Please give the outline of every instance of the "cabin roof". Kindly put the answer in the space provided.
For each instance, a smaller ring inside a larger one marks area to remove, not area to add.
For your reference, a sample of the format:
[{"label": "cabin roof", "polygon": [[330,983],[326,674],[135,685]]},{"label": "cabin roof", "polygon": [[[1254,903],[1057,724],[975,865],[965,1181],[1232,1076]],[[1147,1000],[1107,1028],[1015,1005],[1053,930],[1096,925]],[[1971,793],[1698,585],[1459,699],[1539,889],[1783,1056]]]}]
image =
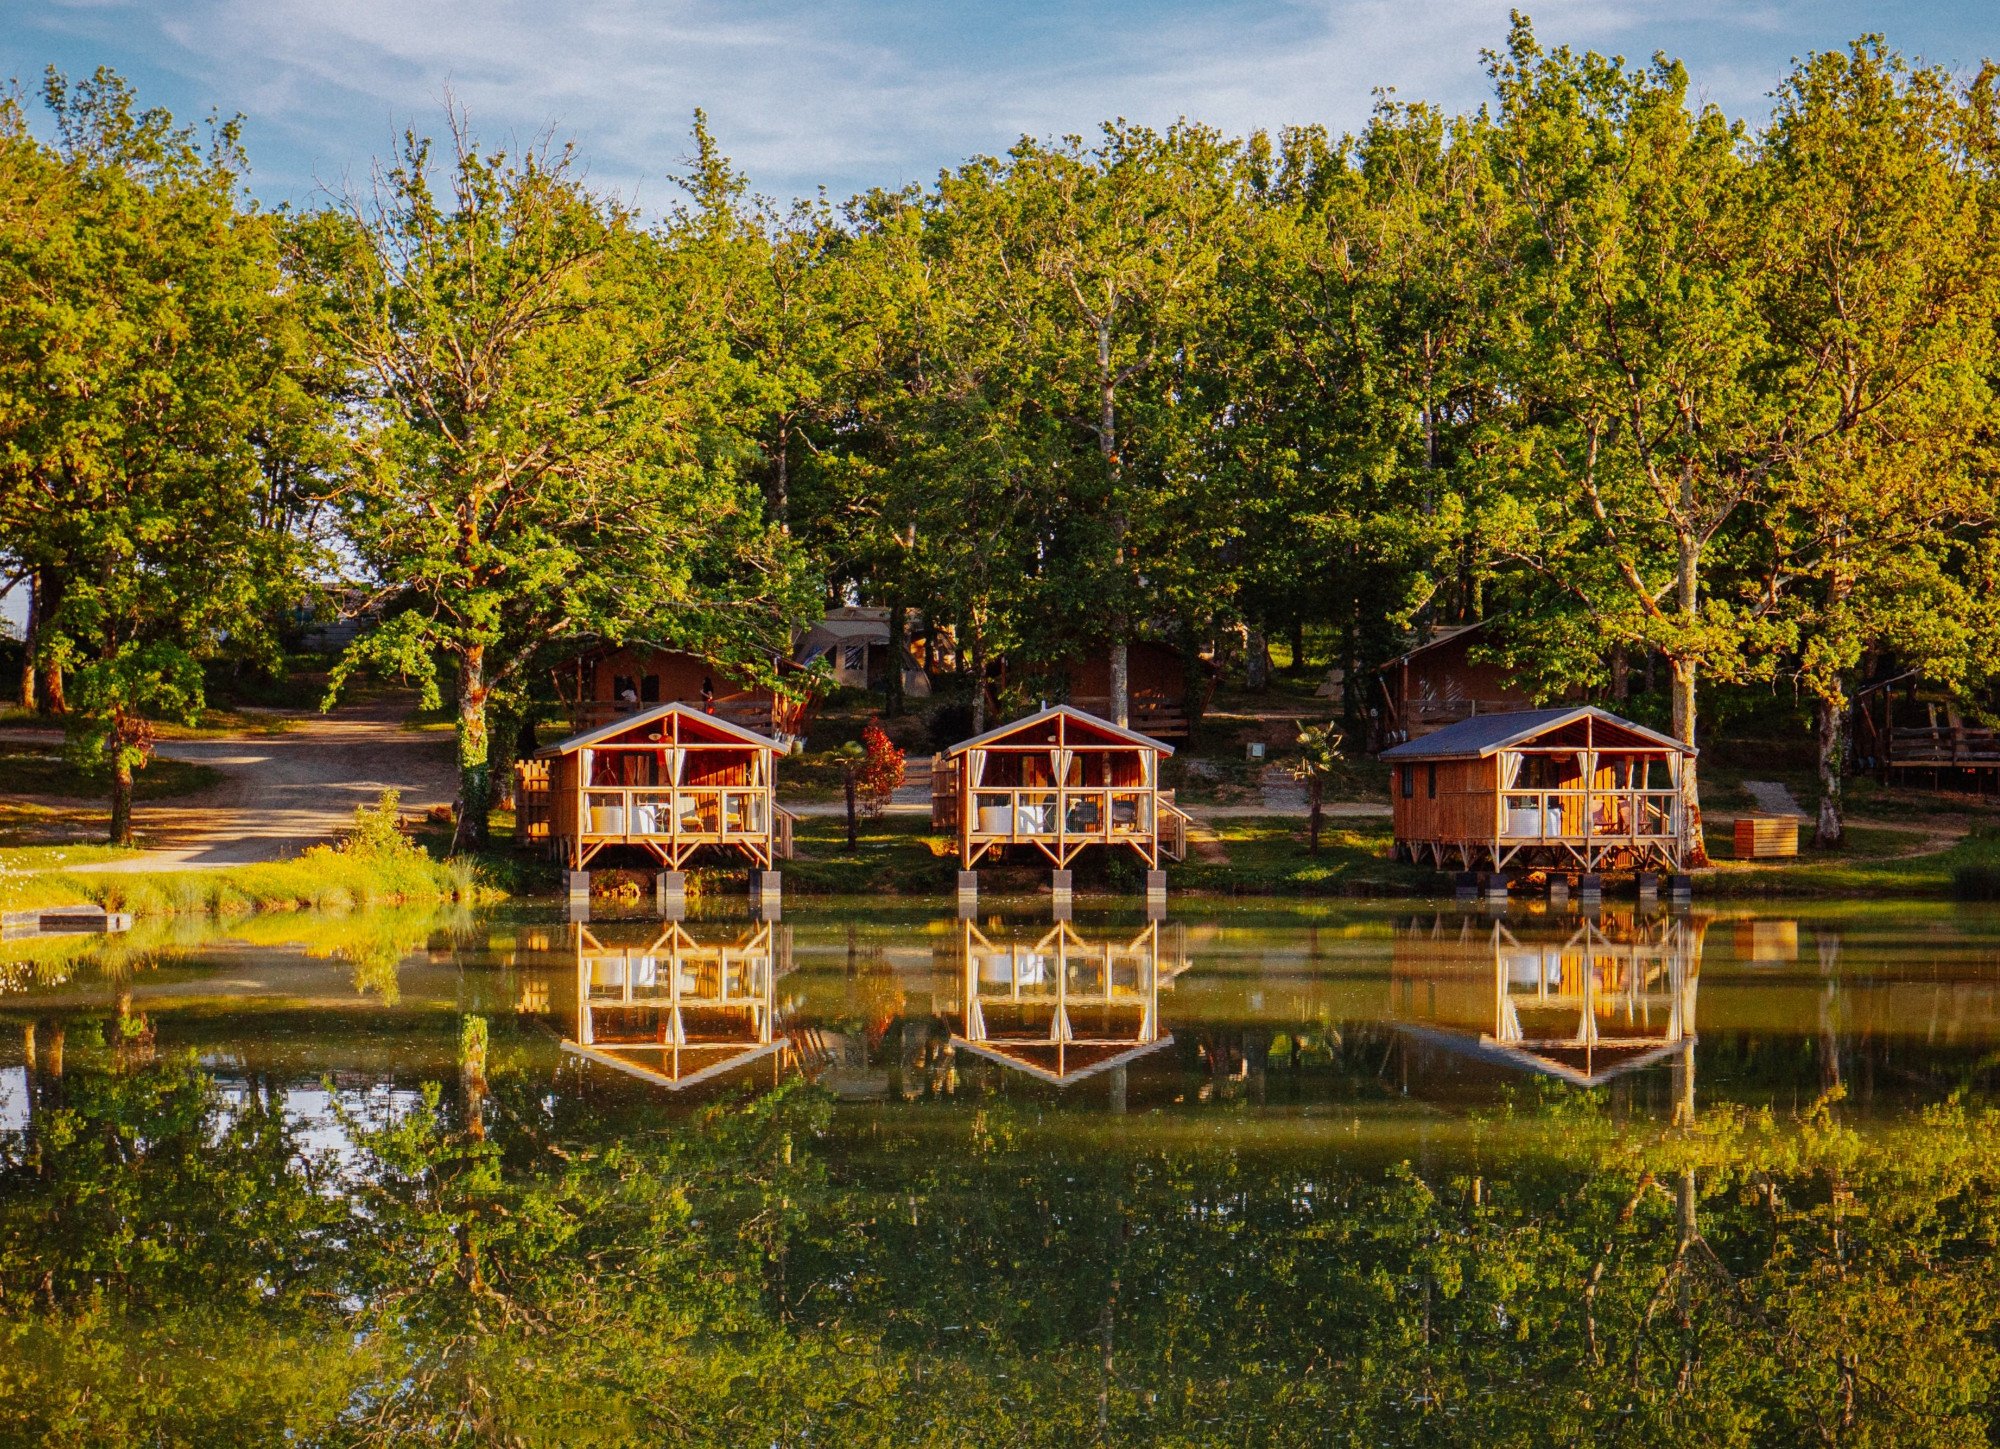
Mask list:
[{"label": "cabin roof", "polygon": [[1053,1085],[1066,1086],[1173,1045],[1172,1033],[1163,1033],[1152,1041],[1129,1043],[1059,1043],[994,1040],[975,1041],[956,1033],[950,1038],[954,1047],[1007,1065]]},{"label": "cabin roof", "polygon": [[1635,735],[1651,745],[1692,756],[1697,751],[1668,736],[1593,706],[1573,706],[1477,715],[1446,726],[1431,733],[1384,750],[1379,757],[1385,761],[1485,757],[1549,731],[1589,717]]},{"label": "cabin roof", "polygon": [[1168,757],[1174,753],[1173,747],[1157,739],[1114,724],[1107,720],[1069,705],[1056,705],[1045,708],[1037,713],[994,728],[951,747],[945,751],[946,757],[956,756],[970,749],[984,746],[1060,716],[1076,721],[1090,728],[1110,734],[1127,743],[1156,751]]},{"label": "cabin roof", "polygon": [[621,716],[604,725],[577,734],[536,751],[536,759],[569,754],[617,736],[637,727],[677,714],[698,722],[703,726],[741,743],[775,750],[779,748],[776,741],[691,705],[674,701]]},{"label": "cabin roof", "polygon": [[1474,633],[1487,629],[1494,621],[1489,619],[1441,629],[1425,642],[1418,644],[1378,666],[1377,672],[1389,670],[1417,656]]}]

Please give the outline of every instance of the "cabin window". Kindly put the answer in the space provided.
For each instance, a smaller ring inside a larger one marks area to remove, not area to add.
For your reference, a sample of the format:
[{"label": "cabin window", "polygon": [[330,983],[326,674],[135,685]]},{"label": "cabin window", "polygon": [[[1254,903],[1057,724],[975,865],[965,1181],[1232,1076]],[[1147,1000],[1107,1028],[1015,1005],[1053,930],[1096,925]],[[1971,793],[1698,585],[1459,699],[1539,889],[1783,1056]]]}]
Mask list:
[{"label": "cabin window", "polygon": [[1427,765],[1427,796],[1434,801],[1437,797],[1437,789],[1438,779],[1437,766],[1434,762]]},{"label": "cabin window", "polygon": [[852,674],[866,673],[866,646],[858,644],[843,645],[842,654],[842,666],[844,672]]},{"label": "cabin window", "polygon": [[1403,765],[1400,771],[1400,778],[1401,794],[1404,799],[1412,799],[1414,795],[1414,768],[1409,765]]},{"label": "cabin window", "polygon": [[613,698],[618,703],[636,703],[639,699],[636,682],[631,676],[614,675]]},{"label": "cabin window", "polygon": [[661,697],[661,684],[660,677],[656,674],[650,674],[643,677],[641,683],[640,698],[642,702],[650,704],[659,702]]}]

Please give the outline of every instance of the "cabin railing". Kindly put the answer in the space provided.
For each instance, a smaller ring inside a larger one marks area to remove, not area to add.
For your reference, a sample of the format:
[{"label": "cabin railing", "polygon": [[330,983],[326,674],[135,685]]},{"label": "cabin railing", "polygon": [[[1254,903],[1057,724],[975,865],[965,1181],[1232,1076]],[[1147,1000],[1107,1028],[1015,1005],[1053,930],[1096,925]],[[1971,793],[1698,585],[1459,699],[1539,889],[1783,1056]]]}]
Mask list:
[{"label": "cabin railing", "polygon": [[1678,792],[1670,790],[1593,790],[1566,788],[1539,790],[1512,790],[1502,792],[1499,837],[1508,840],[1656,839],[1677,837],[1681,805]]},{"label": "cabin railing", "polygon": [[1949,766],[1973,763],[1992,764],[2000,761],[2000,731],[1958,726],[1895,728],[1890,733],[1890,763],[1892,767],[1913,766]]},{"label": "cabin railing", "polygon": [[725,787],[591,787],[584,790],[580,836],[587,840],[622,840],[665,837],[691,838],[719,842],[763,839],[770,833],[774,803],[768,786],[729,786]]},{"label": "cabin railing", "polygon": [[970,840],[982,842],[1113,840],[1154,834],[1154,791],[1146,787],[1040,787],[1007,788],[977,787],[970,792],[971,812],[966,831]]},{"label": "cabin railing", "polygon": [[1188,848],[1188,832],[1192,817],[1179,807],[1169,792],[1161,792],[1159,799],[1159,844],[1161,853],[1176,862],[1185,861]]},{"label": "cabin railing", "polygon": [[545,759],[531,759],[518,762],[516,768],[517,834],[521,840],[546,843],[550,837],[553,800],[551,789],[549,762]]}]

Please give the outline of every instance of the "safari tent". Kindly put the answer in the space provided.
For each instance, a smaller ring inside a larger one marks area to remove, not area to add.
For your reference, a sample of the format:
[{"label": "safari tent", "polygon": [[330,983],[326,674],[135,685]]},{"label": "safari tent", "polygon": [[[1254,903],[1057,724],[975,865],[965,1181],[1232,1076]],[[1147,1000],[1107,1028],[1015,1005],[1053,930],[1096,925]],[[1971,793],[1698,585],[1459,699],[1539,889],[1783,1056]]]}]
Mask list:
[{"label": "safari tent", "polygon": [[1474,716],[1382,752],[1381,759],[1390,766],[1394,838],[1399,858],[1462,869],[1515,867],[1592,872],[1623,869],[1679,871],[1688,857],[1691,833],[1681,794],[1683,771],[1696,751],[1663,734],[1590,705]]},{"label": "safari tent", "polygon": [[1184,858],[1187,817],[1160,786],[1160,767],[1174,753],[1170,745],[1063,704],[991,730],[952,747],[933,764],[933,825],[956,831],[961,862],[967,870],[994,850],[1017,845],[1041,852],[1059,869],[1066,869],[1083,850],[1094,846],[1131,848],[1149,867]]},{"label": "safari tent", "polygon": [[642,848],[667,869],[679,870],[696,851],[707,848],[740,855],[762,868],[789,854],[791,816],[776,807],[773,775],[780,748],[775,740],[684,704],[670,702],[618,719],[545,748],[521,766],[518,788],[523,837],[548,846],[574,870],[582,871],[606,847],[620,845]]}]

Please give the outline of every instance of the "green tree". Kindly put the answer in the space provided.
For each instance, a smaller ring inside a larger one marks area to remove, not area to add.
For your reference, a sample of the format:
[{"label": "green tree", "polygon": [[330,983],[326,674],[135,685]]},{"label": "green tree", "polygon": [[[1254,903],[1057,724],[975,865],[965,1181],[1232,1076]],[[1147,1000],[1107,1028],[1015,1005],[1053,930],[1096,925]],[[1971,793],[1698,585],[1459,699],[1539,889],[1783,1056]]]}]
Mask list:
[{"label": "green tree", "polygon": [[[1526,613],[1519,632],[1544,677],[1596,680],[1619,644],[1657,651],[1670,664],[1672,729],[1679,740],[1697,743],[1697,682],[1742,680],[1758,666],[1744,642],[1756,630],[1756,611],[1715,579],[1728,528],[1767,491],[1773,423],[1753,375],[1769,350],[1754,287],[1761,267],[1744,134],[1712,105],[1689,109],[1686,70],[1663,56],[1631,73],[1618,60],[1540,48],[1526,20],[1518,17],[1506,53],[1490,61],[1500,103],[1491,141],[1511,206],[1486,263],[1507,280],[1499,306],[1503,386],[1517,403],[1486,451],[1515,505],[1497,551],[1532,574],[1545,606]],[[1701,854],[1696,771],[1683,772],[1683,797]]]},{"label": "green tree", "polygon": [[1965,86],[1937,68],[1913,70],[1875,37],[1844,51],[1811,55],[1786,80],[1756,164],[1767,270],[1762,291],[1776,354],[1765,384],[1789,413],[1778,455],[1770,527],[1773,600],[1797,624],[1797,676],[1815,705],[1821,790],[1816,841],[1838,845],[1852,692],[1863,658],[1878,650],[1960,689],[1994,671],[1996,559],[1991,534],[1996,508],[1990,443],[1996,427],[1994,316],[2000,312],[2000,206],[1981,144],[1995,101],[1990,67]]},{"label": "green tree", "polygon": [[[311,347],[301,342],[300,291],[281,266],[282,219],[257,214],[239,194],[245,163],[234,122],[215,125],[206,146],[162,110],[139,111],[128,87],[104,70],[74,87],[52,71],[43,92],[57,129],[53,148],[25,165],[40,178],[37,204],[0,227],[0,395],[0,534],[11,568],[35,579],[33,657],[62,679],[71,752],[82,768],[111,779],[111,840],[130,844],[133,772],[149,758],[155,720],[195,718],[204,706],[201,660],[225,652],[270,656],[269,620],[289,597],[305,552],[271,508],[274,476],[311,472],[311,440],[328,415]],[[13,109],[2,119],[10,173],[35,146]]]},{"label": "green tree", "polygon": [[675,245],[687,216],[648,234],[626,209],[589,192],[567,149],[483,154],[454,117],[452,154],[438,183],[428,142],[411,136],[368,204],[351,204],[357,242],[327,281],[345,298],[339,329],[371,384],[353,419],[358,452],[340,501],[353,548],[378,577],[386,622],[357,640],[334,681],[369,663],[414,674],[436,698],[435,659],[447,660],[454,675],[460,779],[457,846],[483,843],[491,797],[489,711],[497,692],[518,691],[533,659],[594,639],[638,636],[752,664],[788,647],[791,622],[805,609],[798,557],[766,522],[759,498],[743,477],[744,446],[718,387],[709,284],[699,249]]}]

